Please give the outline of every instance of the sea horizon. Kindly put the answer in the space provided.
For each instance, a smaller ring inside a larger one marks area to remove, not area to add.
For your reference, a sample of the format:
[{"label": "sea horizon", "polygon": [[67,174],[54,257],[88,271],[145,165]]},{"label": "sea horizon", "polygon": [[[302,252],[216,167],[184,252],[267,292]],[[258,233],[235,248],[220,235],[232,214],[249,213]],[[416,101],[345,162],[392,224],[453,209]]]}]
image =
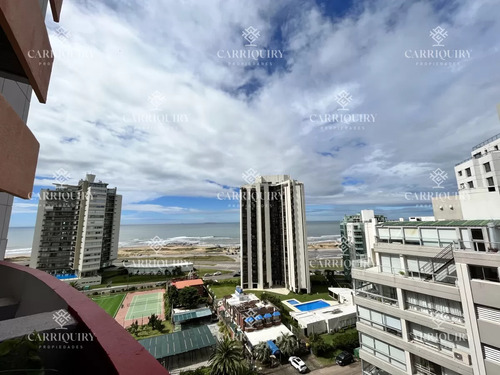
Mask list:
[{"label": "sea horizon", "polygon": [[[143,224],[125,224],[120,226],[119,248],[141,247],[148,246],[152,238],[158,238],[167,245],[172,244],[231,247],[238,246],[240,241],[239,222],[225,222],[221,223],[210,222],[206,223],[195,223]],[[34,227],[9,227],[6,257],[27,256],[31,254],[34,231]],[[306,221],[308,243],[318,243],[338,240],[340,236],[339,221]]]}]

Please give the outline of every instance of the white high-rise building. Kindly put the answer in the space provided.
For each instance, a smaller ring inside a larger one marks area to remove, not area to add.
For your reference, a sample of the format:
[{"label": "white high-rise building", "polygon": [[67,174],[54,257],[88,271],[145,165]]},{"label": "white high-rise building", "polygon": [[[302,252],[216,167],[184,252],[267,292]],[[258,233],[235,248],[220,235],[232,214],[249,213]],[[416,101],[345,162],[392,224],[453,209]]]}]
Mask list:
[{"label": "white high-rise building", "polygon": [[375,245],[375,262],[364,260],[355,261],[352,268],[358,317],[357,329],[360,333],[360,353],[363,374],[420,375],[500,375],[500,280],[499,276],[500,258],[498,254],[500,235],[500,223],[487,220],[456,220],[427,222],[387,222],[377,226],[377,241]]},{"label": "white high-rise building", "polygon": [[79,185],[57,185],[55,190],[41,190],[30,264],[31,268],[37,268],[62,278],[73,275],[80,279],[97,280],[98,270],[111,265],[118,255],[118,247],[120,224],[122,195],[116,195],[116,188],[112,189],[108,188],[106,183],[95,181],[95,175],[88,174],[85,180],[80,180]]},{"label": "white high-rise building", "polygon": [[296,292],[310,292],[311,288],[308,259],[304,187],[303,183],[293,180],[287,175],[259,176],[254,183],[240,187],[240,199],[241,279],[243,288],[263,288],[284,287]]}]

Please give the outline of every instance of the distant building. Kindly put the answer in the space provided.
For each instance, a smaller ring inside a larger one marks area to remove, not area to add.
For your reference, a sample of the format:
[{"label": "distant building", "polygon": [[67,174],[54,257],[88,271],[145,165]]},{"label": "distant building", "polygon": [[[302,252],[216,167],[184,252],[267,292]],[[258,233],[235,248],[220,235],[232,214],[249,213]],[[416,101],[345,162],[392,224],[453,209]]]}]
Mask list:
[{"label": "distant building", "polygon": [[373,210],[362,210],[360,214],[345,216],[343,220],[340,224],[341,246],[343,261],[344,276],[347,280],[351,280],[351,264],[353,260],[366,258],[371,259],[373,256],[373,246],[375,242],[375,228],[378,223],[384,222],[388,219],[382,215],[375,215]]},{"label": "distant building", "polygon": [[498,251],[500,243],[500,222],[487,220],[453,220],[448,221],[414,222],[387,222],[377,226],[377,241],[373,260],[358,260],[353,264],[352,273],[355,291],[354,301],[358,308],[358,319],[357,328],[360,333],[360,356],[364,373],[377,373],[397,375],[414,374],[469,375],[500,375],[500,280],[499,276],[500,258]]},{"label": "distant building", "polygon": [[[465,160],[456,164],[454,169],[457,181],[458,195],[454,195],[449,197],[435,197],[432,201],[434,215],[437,220],[465,220],[500,219],[500,134],[498,134],[472,147],[471,156]],[[498,110],[500,118],[500,104]]]},{"label": "distant building", "polygon": [[284,287],[296,292],[310,292],[311,288],[310,282],[307,245],[304,185],[286,175],[258,177],[254,183],[240,188],[241,272],[242,284],[244,288],[257,288],[262,289],[276,287]]},{"label": "distant building", "polygon": [[72,275],[76,276],[82,285],[100,283],[98,272],[101,268],[109,266],[117,259],[122,197],[116,193],[116,188],[108,188],[106,183],[95,181],[95,175],[87,174],[86,179],[80,181],[78,185],[56,185],[56,190],[41,189],[30,263],[30,267],[40,269],[62,279],[66,279]]}]

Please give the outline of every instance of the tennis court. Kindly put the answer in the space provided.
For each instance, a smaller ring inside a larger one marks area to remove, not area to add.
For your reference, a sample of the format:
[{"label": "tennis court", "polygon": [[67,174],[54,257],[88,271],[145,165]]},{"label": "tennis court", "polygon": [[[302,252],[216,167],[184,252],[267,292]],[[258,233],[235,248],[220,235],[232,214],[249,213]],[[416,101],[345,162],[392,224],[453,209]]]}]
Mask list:
[{"label": "tennis court", "polygon": [[160,315],[162,311],[163,295],[160,291],[159,293],[154,293],[135,295],[129,305],[125,320],[131,320],[149,316],[153,314]]}]

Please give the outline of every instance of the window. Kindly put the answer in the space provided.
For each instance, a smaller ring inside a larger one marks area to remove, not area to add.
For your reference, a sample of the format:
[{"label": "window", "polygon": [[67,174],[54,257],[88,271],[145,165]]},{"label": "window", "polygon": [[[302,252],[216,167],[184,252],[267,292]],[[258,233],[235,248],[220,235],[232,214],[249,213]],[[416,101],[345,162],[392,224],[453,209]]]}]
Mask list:
[{"label": "window", "polygon": [[370,354],[375,356],[381,360],[392,364],[392,365],[404,370],[406,370],[406,360],[404,351],[396,347],[362,333],[361,336],[361,348]]},{"label": "window", "polygon": [[458,171],[458,176],[462,176],[462,171]]},{"label": "window", "polygon": [[464,183],[460,183],[460,189],[464,189],[465,188],[465,184]]},{"label": "window", "polygon": [[493,177],[489,177],[486,179],[487,181],[488,186],[494,186],[494,182]]},{"label": "window", "polygon": [[491,167],[489,162],[483,164],[485,171],[485,172],[489,172],[491,171]]},{"label": "window", "polygon": [[415,292],[405,291],[405,297],[406,309],[432,316],[438,316],[455,323],[464,323],[464,316],[461,304],[460,302]]},{"label": "window", "polygon": [[470,168],[466,168],[465,170],[467,177],[470,177],[471,175],[471,169]]},{"label": "window", "polygon": [[473,181],[470,181],[467,183],[469,188],[474,188],[474,186]]},{"label": "window", "polygon": [[[445,351],[451,353],[455,349],[467,352],[469,351],[469,346],[466,334],[460,334],[456,333],[454,334],[437,331],[429,327],[411,322],[409,324],[409,335],[412,340],[433,348],[440,351]],[[440,318],[438,315],[436,319]]]},{"label": "window", "polygon": [[469,265],[470,275],[471,275],[471,279],[476,279],[489,281],[500,282],[498,272],[498,268],[494,267],[488,267]]},{"label": "window", "polygon": [[359,306],[358,307],[358,313],[359,321],[363,323],[395,335],[400,337],[402,336],[401,329],[401,324],[400,319],[372,310]]}]

